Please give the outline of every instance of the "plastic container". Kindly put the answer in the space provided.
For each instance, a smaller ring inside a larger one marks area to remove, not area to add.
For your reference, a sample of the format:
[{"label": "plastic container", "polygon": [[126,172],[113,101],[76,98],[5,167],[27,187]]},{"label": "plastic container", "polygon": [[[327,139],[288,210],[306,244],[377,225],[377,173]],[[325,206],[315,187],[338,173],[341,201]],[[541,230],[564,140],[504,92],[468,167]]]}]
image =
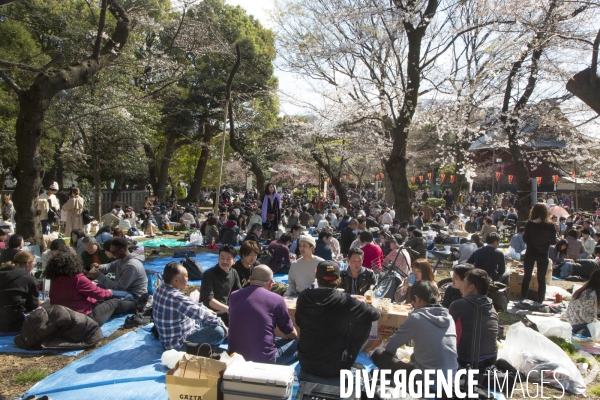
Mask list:
[{"label": "plastic container", "polygon": [[240,400],[259,399],[292,400],[294,377],[294,367],[269,364],[235,361],[224,371],[222,383],[223,400]]}]

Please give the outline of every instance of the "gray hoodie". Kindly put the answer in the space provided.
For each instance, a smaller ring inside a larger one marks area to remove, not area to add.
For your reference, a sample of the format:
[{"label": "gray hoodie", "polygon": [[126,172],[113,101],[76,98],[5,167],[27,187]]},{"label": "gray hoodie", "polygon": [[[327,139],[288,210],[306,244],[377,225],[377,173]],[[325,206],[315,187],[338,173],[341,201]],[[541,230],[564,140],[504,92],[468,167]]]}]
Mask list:
[{"label": "gray hoodie", "polygon": [[451,370],[455,373],[458,367],[457,358],[456,331],[454,322],[447,309],[439,305],[435,305],[413,311],[390,338],[386,346],[386,352],[395,355],[397,349],[412,339],[414,346],[414,352],[411,358],[411,364],[420,369],[440,369],[444,371]]},{"label": "gray hoodie", "polygon": [[[109,289],[114,290],[127,291],[131,293],[137,298],[147,292],[147,277],[142,262],[146,256],[134,253],[130,253],[128,256],[121,260],[116,260],[108,264],[104,264],[100,266],[100,274],[97,279],[100,284]],[[115,281],[109,279],[103,274],[115,273]]]}]

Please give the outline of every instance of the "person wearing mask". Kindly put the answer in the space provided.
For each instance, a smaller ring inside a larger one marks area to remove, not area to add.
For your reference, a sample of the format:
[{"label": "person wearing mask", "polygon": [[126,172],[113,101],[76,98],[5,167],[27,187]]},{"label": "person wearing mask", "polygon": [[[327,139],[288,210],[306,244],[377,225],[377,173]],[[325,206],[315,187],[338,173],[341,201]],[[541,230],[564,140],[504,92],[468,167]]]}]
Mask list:
[{"label": "person wearing mask", "polygon": [[324,260],[333,260],[333,253],[331,248],[328,243],[329,239],[334,235],[327,229],[319,231],[319,235],[315,246],[314,255],[323,259]]},{"label": "person wearing mask", "polygon": [[523,235],[525,231],[525,228],[526,227],[523,226],[519,227],[518,232],[511,238],[510,245],[515,251],[519,255],[526,249],[526,245],[523,238]]},{"label": "person wearing mask", "polygon": [[340,287],[343,288],[346,293],[353,295],[364,295],[365,292],[373,287],[377,282],[376,277],[372,270],[364,267],[363,262],[364,252],[360,249],[350,249],[347,258],[348,268],[341,272],[341,282]]},{"label": "person wearing mask", "polygon": [[448,309],[452,303],[458,299],[462,298],[462,289],[466,274],[473,269],[473,265],[464,263],[460,263],[452,267],[452,285],[446,288],[443,299],[441,305]]},{"label": "person wearing mask", "polygon": [[239,277],[235,269],[232,269],[236,259],[237,253],[233,246],[227,245],[223,245],[219,250],[218,264],[214,267],[205,271],[202,276],[200,299],[203,304],[211,310],[215,311],[217,315],[222,319],[227,327],[229,324],[229,317],[228,313],[229,309],[229,299],[232,292],[241,289],[241,285]]},{"label": "person wearing mask", "polygon": [[37,279],[31,274],[36,262],[35,255],[28,251],[19,251],[11,259],[0,266],[0,332],[7,333],[16,333],[20,332],[25,318],[25,314],[29,313],[39,307],[40,303],[38,299]]},{"label": "person wearing mask", "polygon": [[289,271],[288,280],[288,288],[285,293],[286,296],[292,296],[312,287],[315,280],[315,270],[317,266],[324,259],[317,257],[315,257],[313,253],[316,245],[314,238],[311,236],[304,235],[300,237],[300,248],[301,258],[292,263]]},{"label": "person wearing mask", "polygon": [[[147,293],[148,280],[142,262],[145,256],[134,253],[129,253],[127,240],[123,238],[114,238],[109,249],[116,260],[109,263],[100,265],[95,263],[91,265],[91,269],[88,274],[89,277],[98,281],[99,285],[112,290],[113,297],[123,300],[134,300]],[[105,275],[109,273],[115,273],[115,279],[111,280]]]},{"label": "person wearing mask", "polygon": [[597,321],[597,316],[600,311],[600,270],[596,270],[591,273],[590,278],[583,286],[573,293],[572,299],[566,311],[566,319],[572,325],[572,334],[580,334],[587,337],[592,337],[587,325]]},{"label": "person wearing mask", "polygon": [[527,221],[523,237],[527,248],[523,259],[524,269],[524,276],[522,284],[521,295],[522,299],[527,299],[531,277],[532,277],[534,265],[537,264],[538,296],[538,302],[541,303],[545,300],[546,285],[545,281],[549,260],[549,247],[557,243],[557,234],[555,225],[550,221],[550,215],[546,206],[538,203],[534,205],[530,212],[529,221]]},{"label": "person wearing mask", "polygon": [[0,266],[6,262],[14,260],[14,256],[21,251],[22,247],[23,247],[24,243],[23,237],[17,234],[10,235],[8,242],[8,248],[4,250],[0,254]]},{"label": "person wearing mask", "polygon": [[[288,311],[285,300],[280,296],[272,292],[273,280],[273,273],[270,268],[264,265],[258,265],[253,268],[248,286],[231,294],[229,304],[230,324],[229,328],[228,349],[242,355],[246,361],[287,365],[297,359],[298,335]],[[285,335],[285,339],[275,337],[275,330],[276,326]]]},{"label": "person wearing mask", "polygon": [[471,255],[467,261],[468,264],[473,264],[475,268],[482,269],[486,271],[493,281],[499,281],[508,285],[509,275],[506,271],[505,260],[504,254],[498,249],[500,241],[500,237],[495,231],[487,235],[486,242],[487,245],[477,250]]},{"label": "person wearing mask", "polygon": [[[466,368],[470,365],[473,366],[478,360],[478,369],[482,370],[495,364],[497,357],[497,339],[499,323],[498,315],[493,306],[491,299],[486,296],[491,282],[486,272],[480,269],[472,269],[466,273],[461,286],[462,298],[455,301],[449,306],[449,312],[455,322],[457,337],[457,344],[458,362],[461,368]],[[474,340],[473,336],[474,328],[477,322],[480,326],[479,359],[474,361],[473,356],[477,350],[473,348]],[[476,322],[477,315],[475,311],[479,305],[481,313],[480,321]]]},{"label": "person wearing mask", "polygon": [[[432,267],[430,263],[424,259],[416,259],[412,264],[412,273],[415,277],[415,282],[419,282],[423,280],[433,282],[435,285],[435,280]],[[405,301],[410,301],[411,297],[410,293],[411,289],[410,282],[411,278],[409,277],[404,280],[403,285],[399,286],[394,294],[394,298],[397,303],[402,303]]]},{"label": "person wearing mask", "polygon": [[[450,373],[453,378],[458,368],[457,357],[457,336],[455,324],[447,309],[441,306],[438,301],[439,297],[439,291],[435,283],[430,281],[417,281],[411,289],[410,301],[413,305],[414,309],[389,339],[384,349],[378,349],[372,355],[372,361],[380,369],[389,369],[393,372],[403,370],[409,374],[413,369],[428,370],[436,370],[445,376]],[[412,341],[414,349],[408,364],[396,358],[397,349],[408,343]]]},{"label": "person wearing mask", "polygon": [[166,350],[174,349],[176,350],[185,349],[186,343],[198,345],[205,343],[212,345],[220,345],[227,335],[228,330],[223,321],[201,303],[197,303],[183,293],[188,283],[188,274],[186,268],[176,262],[170,262],[165,267],[163,274],[163,283],[157,290],[153,297],[153,319],[160,340]]},{"label": "person wearing mask", "polygon": [[298,345],[298,355],[300,367],[299,379],[313,382],[340,385],[340,370],[350,368],[354,363],[361,349],[368,338],[373,322],[379,320],[380,314],[374,307],[356,299],[343,291],[338,290],[341,283],[339,265],[334,261],[320,261],[317,266],[315,274],[318,288],[305,290],[301,293],[297,301],[295,319],[301,333]]}]

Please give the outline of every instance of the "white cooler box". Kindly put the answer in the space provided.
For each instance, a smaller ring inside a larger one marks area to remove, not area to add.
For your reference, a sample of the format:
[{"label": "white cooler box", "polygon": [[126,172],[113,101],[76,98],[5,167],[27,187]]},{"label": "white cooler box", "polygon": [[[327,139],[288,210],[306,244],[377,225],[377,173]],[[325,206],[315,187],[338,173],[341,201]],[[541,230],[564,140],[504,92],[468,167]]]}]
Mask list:
[{"label": "white cooler box", "polygon": [[288,366],[249,362],[236,361],[226,368],[223,375],[222,390],[225,400],[238,400],[261,399],[284,400],[292,400],[294,377],[294,367]]}]

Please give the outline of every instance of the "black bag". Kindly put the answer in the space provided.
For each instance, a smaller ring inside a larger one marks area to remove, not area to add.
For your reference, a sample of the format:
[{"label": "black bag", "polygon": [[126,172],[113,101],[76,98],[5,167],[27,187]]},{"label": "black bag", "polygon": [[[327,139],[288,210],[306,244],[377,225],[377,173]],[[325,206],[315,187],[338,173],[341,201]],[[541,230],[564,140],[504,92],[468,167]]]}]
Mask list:
[{"label": "black bag", "polygon": [[174,251],[173,257],[176,258],[184,258],[191,257],[195,256],[195,252],[192,250],[179,250],[175,252]]},{"label": "black bag", "polygon": [[271,262],[273,257],[273,253],[269,250],[265,250],[260,253],[260,254],[257,259],[258,264],[266,265],[270,265]]},{"label": "black bag", "polygon": [[92,217],[87,209],[84,209],[81,214],[82,217],[82,221],[84,225],[90,224],[92,220]]},{"label": "black bag", "polygon": [[494,282],[494,284],[489,287],[488,292],[488,296],[492,300],[494,308],[498,312],[506,312],[508,306],[509,300],[508,287],[500,282]]},{"label": "black bag", "polygon": [[52,223],[56,222],[57,214],[57,212],[52,206],[50,199],[48,199],[48,203],[49,207],[47,215],[48,215],[48,220],[51,224]]},{"label": "black bag", "polygon": [[188,273],[188,278],[190,281],[197,280],[201,280],[204,271],[201,265],[196,261],[190,258],[189,254],[181,263],[186,269]]}]

